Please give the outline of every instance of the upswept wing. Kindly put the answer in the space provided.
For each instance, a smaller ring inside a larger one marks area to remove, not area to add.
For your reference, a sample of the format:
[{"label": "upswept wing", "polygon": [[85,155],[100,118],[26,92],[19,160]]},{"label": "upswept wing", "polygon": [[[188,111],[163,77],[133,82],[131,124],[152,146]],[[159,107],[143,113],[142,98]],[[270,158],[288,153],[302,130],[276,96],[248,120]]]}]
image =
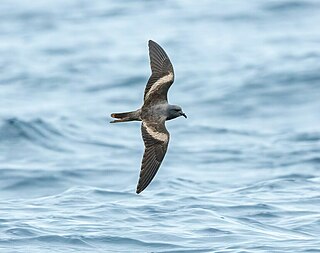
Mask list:
[{"label": "upswept wing", "polygon": [[167,94],[168,90],[174,81],[174,72],[173,67],[168,56],[164,50],[155,42],[149,39],[149,48],[150,64],[152,72],[145,89],[144,98],[145,103],[152,102],[157,102],[157,100],[167,100]]},{"label": "upswept wing", "polygon": [[169,133],[165,127],[165,123],[149,123],[143,120],[141,127],[142,135],[145,147],[144,155],[143,156],[140,174],[139,180],[136,191],[138,194],[144,190],[150,183],[155,176],[163,160],[167,150],[169,139]]}]

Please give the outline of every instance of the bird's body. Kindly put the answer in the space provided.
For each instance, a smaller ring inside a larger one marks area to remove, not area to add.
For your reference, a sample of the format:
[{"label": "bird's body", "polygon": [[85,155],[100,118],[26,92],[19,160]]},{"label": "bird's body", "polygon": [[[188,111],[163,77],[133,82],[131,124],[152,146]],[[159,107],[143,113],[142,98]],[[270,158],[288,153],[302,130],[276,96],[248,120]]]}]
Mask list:
[{"label": "bird's body", "polygon": [[136,192],[139,193],[145,189],[150,183],[157,172],[166,153],[170,136],[165,126],[165,121],[181,116],[187,117],[182,111],[181,107],[168,104],[167,97],[167,93],[174,80],[174,74],[173,67],[168,56],[162,48],[156,43],[150,40],[149,43],[149,51],[152,74],[149,79],[144,94],[144,103],[142,107],[135,111],[123,113],[114,113],[110,116],[117,119],[111,122],[112,123],[132,121],[142,121],[141,128],[142,135],[145,146],[145,150],[142,161],[140,176]]}]

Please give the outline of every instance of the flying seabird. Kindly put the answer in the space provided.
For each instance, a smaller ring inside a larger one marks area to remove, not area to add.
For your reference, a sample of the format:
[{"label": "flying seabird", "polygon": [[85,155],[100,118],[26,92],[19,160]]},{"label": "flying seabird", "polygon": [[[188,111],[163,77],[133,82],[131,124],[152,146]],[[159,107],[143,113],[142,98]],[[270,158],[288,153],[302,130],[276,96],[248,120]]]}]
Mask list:
[{"label": "flying seabird", "polygon": [[141,108],[134,111],[121,113],[112,113],[111,117],[117,119],[110,122],[111,123],[134,121],[142,121],[141,128],[142,136],[145,147],[141,168],[139,180],[136,191],[137,194],[141,193],[150,183],[155,176],[163,160],[167,150],[170,135],[165,126],[165,121],[173,119],[182,116],[187,117],[180,106],[168,104],[167,94],[170,87],[174,81],[174,72],[172,64],[167,54],[156,42],[149,40],[149,52],[151,69],[152,73],[147,83],[144,93],[144,102]]}]

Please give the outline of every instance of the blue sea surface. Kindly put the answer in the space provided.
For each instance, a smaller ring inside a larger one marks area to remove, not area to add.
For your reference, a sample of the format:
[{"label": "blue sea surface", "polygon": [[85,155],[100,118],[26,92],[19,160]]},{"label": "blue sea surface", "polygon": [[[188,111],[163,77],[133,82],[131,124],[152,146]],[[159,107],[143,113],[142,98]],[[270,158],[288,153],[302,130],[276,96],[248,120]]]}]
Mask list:
[{"label": "blue sea surface", "polygon": [[[320,0],[213,1],[205,0],[198,1],[176,0],[159,1],[63,0],[29,1],[1,0],[0,8],[0,253],[91,252],[147,252],[292,253],[320,253]],[[156,177],[146,190],[139,195],[135,194],[144,146],[140,135],[140,123],[109,124],[110,113],[134,110],[142,105],[144,87],[150,74],[147,42],[150,38],[164,47],[170,57],[175,69],[175,82],[169,92],[169,103],[181,105],[189,119],[179,118],[166,123],[171,135],[168,153]]]}]

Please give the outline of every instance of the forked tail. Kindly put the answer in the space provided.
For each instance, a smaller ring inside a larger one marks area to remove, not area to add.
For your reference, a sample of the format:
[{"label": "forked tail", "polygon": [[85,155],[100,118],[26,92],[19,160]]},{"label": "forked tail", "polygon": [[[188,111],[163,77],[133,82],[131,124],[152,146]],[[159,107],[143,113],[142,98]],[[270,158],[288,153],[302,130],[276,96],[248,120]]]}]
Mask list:
[{"label": "forked tail", "polygon": [[111,123],[125,122],[132,121],[141,121],[140,113],[140,109],[135,111],[130,112],[118,113],[112,113],[111,116],[112,118],[116,118],[117,119],[110,122]]}]

